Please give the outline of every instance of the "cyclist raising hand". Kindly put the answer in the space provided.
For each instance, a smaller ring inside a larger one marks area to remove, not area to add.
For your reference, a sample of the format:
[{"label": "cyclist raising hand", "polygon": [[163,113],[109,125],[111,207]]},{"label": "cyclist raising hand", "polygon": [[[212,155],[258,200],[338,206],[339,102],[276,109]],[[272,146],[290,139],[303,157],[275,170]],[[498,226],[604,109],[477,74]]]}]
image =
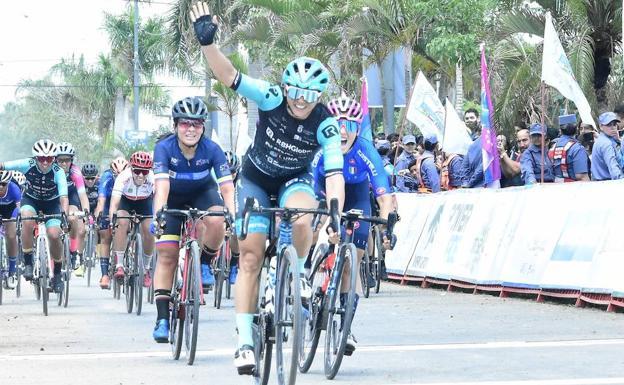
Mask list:
[{"label": "cyclist raising hand", "polygon": [[[340,146],[340,135],[336,120],[319,99],[329,82],[329,72],[320,61],[307,57],[301,57],[289,63],[283,73],[281,85],[272,85],[265,81],[253,79],[239,72],[235,68],[214,43],[217,27],[217,18],[210,14],[206,3],[201,2],[194,5],[191,16],[198,41],[210,68],[217,79],[243,96],[257,103],[259,110],[258,129],[252,145],[245,155],[237,186],[237,202],[236,228],[240,234],[245,197],[254,196],[262,207],[271,207],[270,196],[277,196],[279,207],[314,208],[318,206],[314,191],[312,177],[308,170],[315,152],[321,147],[325,156],[326,181],[328,199],[337,198],[341,204],[344,199],[343,159]],[[239,374],[252,374],[255,368],[252,329],[258,289],[257,278],[261,267],[268,230],[269,215],[251,215],[247,239],[240,241],[239,271],[236,286],[236,322],[239,334],[235,363]],[[301,272],[312,241],[311,215],[304,215],[293,223],[292,238],[299,257]],[[301,276],[302,297],[312,295],[309,283]]]}]

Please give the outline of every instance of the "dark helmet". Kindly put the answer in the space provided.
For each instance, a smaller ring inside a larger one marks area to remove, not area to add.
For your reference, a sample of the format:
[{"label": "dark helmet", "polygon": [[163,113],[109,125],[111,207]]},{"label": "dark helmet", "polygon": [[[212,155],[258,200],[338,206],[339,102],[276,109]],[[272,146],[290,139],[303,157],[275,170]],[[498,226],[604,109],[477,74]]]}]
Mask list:
[{"label": "dark helmet", "polygon": [[85,163],[82,167],[81,171],[84,177],[96,177],[98,173],[98,169],[96,165],[93,163]]},{"label": "dark helmet", "polygon": [[175,103],[172,109],[172,117],[175,121],[180,118],[187,119],[198,119],[205,120],[208,115],[208,110],[206,105],[201,98],[197,97],[187,97]]}]

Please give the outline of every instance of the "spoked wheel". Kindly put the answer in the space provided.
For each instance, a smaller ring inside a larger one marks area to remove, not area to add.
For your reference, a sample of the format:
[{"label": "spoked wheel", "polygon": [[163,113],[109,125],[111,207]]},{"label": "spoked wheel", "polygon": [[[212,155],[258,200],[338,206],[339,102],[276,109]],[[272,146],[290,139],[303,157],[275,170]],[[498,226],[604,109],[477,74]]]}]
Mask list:
[{"label": "spoked wheel", "polygon": [[252,327],[253,329],[255,364],[256,367],[253,375],[256,385],[267,385],[270,375],[270,371],[272,356],[273,344],[269,339],[272,334],[273,329],[270,314],[262,311],[254,320]]},{"label": "spoked wheel", "polygon": [[62,276],[64,285],[62,297],[63,297],[63,305],[65,308],[68,306],[69,292],[70,285],[69,284],[73,268],[71,261],[71,258],[69,246],[69,237],[65,235],[64,240],[64,256],[63,261],[64,269],[62,269]]},{"label": "spoked wheel", "polygon": [[132,313],[133,309],[134,301],[135,284],[135,280],[134,276],[136,272],[136,265],[135,267],[136,256],[134,255],[135,251],[135,244],[132,244],[127,247],[124,257],[124,265],[125,274],[123,279],[124,291],[126,303],[126,309],[128,314]]},{"label": "spoked wheel", "polygon": [[133,275],[134,283],[133,282],[136,310],[136,316],[141,315],[142,310],[143,294],[143,284],[145,271],[143,261],[143,248],[141,234],[137,233],[135,242],[134,261],[134,270],[135,274]]},{"label": "spoked wheel", "polygon": [[171,345],[172,357],[174,360],[178,360],[180,356],[182,344],[184,329],[182,323],[184,322],[185,314],[184,306],[180,301],[180,293],[181,287],[178,283],[179,270],[182,268],[179,264],[174,275],[174,281],[172,289],[171,298],[170,326],[169,335],[169,341]]},{"label": "spoked wheel", "polygon": [[312,297],[304,313],[303,321],[302,338],[299,356],[299,371],[304,374],[309,370],[313,362],[322,329],[324,293],[323,287],[327,274],[325,264],[328,259],[328,244],[322,243],[315,248],[312,260],[312,269],[308,278],[312,287]]},{"label": "spoked wheel", "polygon": [[184,320],[185,346],[185,353],[188,365],[192,365],[194,361],[197,346],[199,319],[199,313],[202,291],[200,259],[201,254],[197,242],[192,242],[190,248],[190,253],[191,261],[188,265],[186,284],[186,288],[187,292],[185,301],[186,305],[186,316]]},{"label": "spoked wheel", "polygon": [[85,264],[87,279],[87,286],[90,287],[92,270],[94,266],[95,260],[95,232],[91,229],[88,234],[87,239],[86,255]]},{"label": "spoked wheel", "polygon": [[380,229],[376,226],[375,226],[373,242],[374,263],[373,270],[373,276],[376,281],[375,289],[375,293],[379,293],[380,289],[381,279],[382,265],[384,258],[384,254],[382,238]]},{"label": "spoked wheel", "polygon": [[123,282],[116,278],[112,274],[109,276],[113,277],[111,279],[113,287],[113,297],[118,300],[120,299],[121,289]]},{"label": "spoked wheel", "polygon": [[215,308],[220,309],[223,292],[223,288],[225,279],[225,267],[226,255],[226,243],[224,242],[220,249],[218,257],[216,258],[215,265],[214,269],[213,269],[215,277],[214,302]]},{"label": "spoked wheel", "polygon": [[278,385],[295,385],[299,359],[299,348],[301,341],[303,312],[300,291],[300,285],[299,270],[296,250],[290,246],[281,251],[280,265],[278,267],[278,273],[275,301],[275,329],[276,351],[276,362]]},{"label": "spoked wheel", "polygon": [[4,244],[3,240],[0,236],[0,305],[2,305],[3,295],[3,291],[5,286],[7,282],[8,276],[7,262],[5,261]]},{"label": "spoked wheel", "polygon": [[370,294],[370,289],[368,285],[368,278],[370,274],[370,261],[369,257],[368,252],[365,252],[360,265],[360,279],[362,287],[362,291],[365,298],[368,298]]},{"label": "spoked wheel", "polygon": [[39,251],[40,255],[37,256],[39,262],[38,287],[35,283],[35,288],[37,295],[40,295],[42,301],[43,311],[44,315],[48,316],[48,302],[49,298],[48,283],[49,278],[48,273],[48,262],[45,250],[46,244],[39,244]]},{"label": "spoked wheel", "polygon": [[[327,379],[333,379],[336,375],[339,369],[344,355],[351,324],[353,318],[356,294],[355,289],[357,278],[357,253],[354,244],[342,244],[339,249],[336,269],[332,271],[331,285],[337,290],[331,290],[328,294],[327,301],[327,325],[325,338],[324,365],[324,371]],[[350,268],[350,287],[344,304],[341,304],[340,297],[340,287],[342,272],[344,268]]]}]

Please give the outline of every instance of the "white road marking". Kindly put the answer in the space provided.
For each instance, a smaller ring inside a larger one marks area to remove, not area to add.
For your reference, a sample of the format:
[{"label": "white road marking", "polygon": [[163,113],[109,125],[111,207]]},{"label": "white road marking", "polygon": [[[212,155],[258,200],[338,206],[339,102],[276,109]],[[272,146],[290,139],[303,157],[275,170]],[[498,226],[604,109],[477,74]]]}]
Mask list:
[{"label": "white road marking", "polygon": [[613,378],[591,378],[583,379],[579,378],[565,379],[535,380],[523,380],[501,381],[490,381],[468,382],[447,382],[425,383],[415,383],[393,384],[391,385],[529,385],[527,384],[534,385],[610,385],[614,384],[619,385],[624,384],[624,377]]},{"label": "white road marking", "polygon": [[[517,348],[521,349],[548,348],[557,348],[612,345],[624,345],[624,339],[596,339],[590,340],[546,341],[511,341],[495,342],[448,344],[404,345],[358,346],[357,351],[361,353],[382,352],[400,352],[446,350],[504,349]],[[131,358],[164,357],[170,357],[171,353],[167,351],[145,351],[141,352],[123,352],[89,353],[43,354],[19,355],[0,355],[0,362],[5,361],[48,361],[71,360],[89,360]],[[222,349],[198,350],[195,356],[204,357],[233,356],[234,348]],[[473,383],[456,383],[460,385],[471,384]],[[322,349],[318,350],[317,354],[322,354]],[[185,356],[182,352],[181,359]],[[619,383],[624,384],[624,380]],[[573,384],[567,382],[564,384]],[[559,383],[551,383],[555,385]]]}]

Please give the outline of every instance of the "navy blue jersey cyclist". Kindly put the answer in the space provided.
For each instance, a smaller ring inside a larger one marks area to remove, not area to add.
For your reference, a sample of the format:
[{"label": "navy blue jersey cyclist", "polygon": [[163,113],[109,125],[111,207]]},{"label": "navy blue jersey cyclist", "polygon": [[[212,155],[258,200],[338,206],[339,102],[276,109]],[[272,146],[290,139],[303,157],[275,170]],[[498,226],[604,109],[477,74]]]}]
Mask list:
[{"label": "navy blue jersey cyclist", "polygon": [[[44,139],[36,142],[33,146],[32,151],[33,157],[0,164],[0,169],[21,171],[27,179],[27,186],[21,201],[21,217],[30,217],[42,212],[48,215],[65,213],[67,216],[69,206],[67,184],[65,173],[54,161],[56,154],[56,144],[50,140]],[[54,262],[53,270],[54,274],[49,284],[55,292],[61,292],[63,288],[63,283],[60,276],[61,272],[62,243],[60,238],[62,233],[60,219],[51,219],[46,222],[46,226],[51,256]],[[25,279],[30,280],[33,276],[33,250],[35,221],[30,220],[22,221],[22,245],[24,256],[25,269],[23,275]]]},{"label": "navy blue jersey cyclist", "polygon": [[[379,204],[381,217],[385,219],[393,208],[391,189],[382,159],[372,143],[368,140],[358,135],[362,114],[361,104],[354,100],[343,96],[328,103],[329,110],[336,116],[340,129],[342,153],[344,157],[343,173],[345,182],[345,194],[344,211],[359,209],[367,216],[371,216],[370,187]],[[326,192],[326,163],[324,154],[320,153],[316,156],[312,166],[318,195],[325,198]],[[358,265],[367,247],[370,224],[362,221],[355,225],[353,240],[358,252]],[[340,301],[344,305],[349,289],[349,278],[344,276],[342,282]],[[350,355],[355,349],[357,340],[349,333],[346,350],[346,354]],[[358,298],[356,293],[355,309],[357,309]],[[348,268],[343,271],[348,276]],[[386,239],[386,248],[390,244]],[[357,288],[355,292],[360,292],[361,288]],[[357,279],[357,286],[362,281]]]},{"label": "navy blue jersey cyclist", "polygon": [[[320,61],[311,58],[301,57],[289,63],[283,73],[281,85],[274,85],[262,80],[253,79],[237,71],[214,43],[214,39],[217,28],[217,18],[210,15],[206,3],[196,3],[190,13],[201,49],[214,76],[222,83],[258,105],[259,119],[255,137],[245,156],[237,184],[237,231],[240,231],[243,204],[246,197],[253,196],[261,206],[271,206],[271,197],[275,197],[280,207],[314,208],[318,206],[309,167],[316,151],[321,147],[325,157],[327,193],[328,199],[337,198],[341,204],[344,198],[343,162],[340,147],[340,137],[336,120],[319,100],[329,83],[329,73]],[[239,240],[240,250],[240,266],[236,287],[236,323],[238,331],[238,345],[234,362],[239,374],[253,374],[255,366],[253,345],[252,326],[258,295],[257,278],[261,267],[268,230],[269,218],[264,215],[251,215],[247,239]],[[311,215],[305,215],[293,222],[293,244],[299,256],[301,271],[312,240]],[[311,295],[309,284],[302,277],[302,297]]]},{"label": "navy blue jersey cyclist", "polygon": [[[166,136],[156,143],[154,154],[154,177],[155,181],[154,202],[154,213],[158,213],[165,205],[171,209],[223,210],[224,206],[230,211],[234,212],[234,187],[228,163],[224,154],[219,145],[204,136],[204,125],[208,112],[206,105],[199,97],[181,99],[173,107],[172,112],[175,134]],[[182,220],[166,213],[164,232],[157,241],[158,259],[154,278],[155,298],[157,313],[156,325],[153,332],[153,337],[157,342],[164,343],[168,342],[169,326],[169,307],[172,284],[178,260]],[[208,216],[203,218],[197,228],[200,243],[203,247],[202,260],[202,284],[209,284],[210,278],[215,279],[210,273],[209,261],[217,253],[224,239],[225,232],[224,217]],[[156,230],[157,223],[152,222],[152,231]]]},{"label": "navy blue jersey cyclist", "polygon": [[[0,170],[0,219],[12,219],[16,218],[19,211],[22,192],[18,184],[13,179],[13,172],[5,170]],[[8,267],[7,288],[14,289],[17,283],[17,265],[18,245],[16,231],[16,224],[13,222],[0,223],[0,228],[4,228],[5,241],[8,260]]]}]

